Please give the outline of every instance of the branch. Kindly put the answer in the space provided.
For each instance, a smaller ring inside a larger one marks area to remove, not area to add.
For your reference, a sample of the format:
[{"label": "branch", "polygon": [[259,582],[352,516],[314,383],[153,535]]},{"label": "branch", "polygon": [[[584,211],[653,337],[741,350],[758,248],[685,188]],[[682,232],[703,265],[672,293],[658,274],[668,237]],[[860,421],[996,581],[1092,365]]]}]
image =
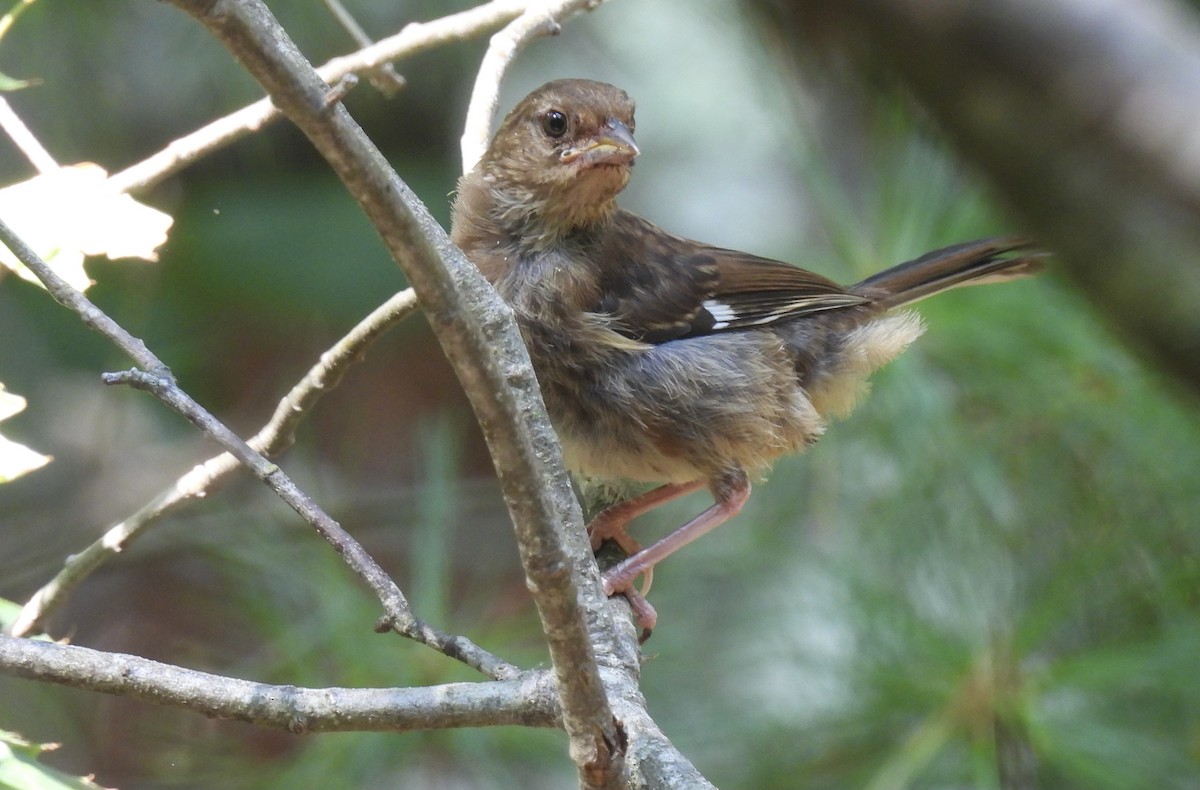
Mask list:
[{"label": "branch", "polygon": [[[366,71],[367,76],[373,87],[386,97],[391,98],[405,86],[405,80],[394,68],[391,63],[384,63]],[[369,47],[374,43],[346,8],[341,4],[340,0],[325,0],[325,4],[336,20],[360,48]]]},{"label": "branch", "polygon": [[19,261],[38,277],[50,295],[60,304],[76,313],[85,325],[103,335],[139,366],[154,376],[170,382],[173,378],[169,369],[145,346],[144,342],[130,334],[91,302],[87,297],[73,288],[55,272],[0,219],[0,242],[4,243]]},{"label": "branch", "polygon": [[[196,466],[126,519],[112,527],[97,541],[67,559],[62,570],[32,596],[22,609],[12,628],[13,636],[25,636],[42,631],[47,618],[66,601],[71,592],[106,561],[126,549],[149,526],[165,515],[194,500],[206,497],[241,465],[232,454],[224,452]],[[335,387],[350,365],[359,360],[367,347],[381,335],[411,313],[416,307],[415,293],[407,288],[377,308],[321,356],[319,360],[278,404],[270,420],[247,444],[267,457],[275,457],[293,443],[295,430],[324,394]]]},{"label": "branch", "polygon": [[319,532],[375,593],[383,605],[385,615],[376,630],[391,629],[453,657],[492,677],[510,677],[518,671],[462,637],[447,635],[431,627],[413,614],[402,592],[358,542],[291,481],[284,472],[215,418],[176,385],[168,368],[138,339],[129,334],[79,292],[74,290],[0,220],[0,238],[24,265],[39,278],[53,297],[111,340],[144,369],[103,375],[105,382],[127,384],[153,393],[224,447]]},{"label": "branch", "polygon": [[630,772],[634,775],[630,785],[637,788],[687,788],[697,790],[715,787],[674,746],[647,712],[646,701],[636,686],[630,687],[624,683],[610,683],[610,689],[615,686],[626,691],[612,699],[614,711],[621,722],[628,739],[627,759],[635,768]]},{"label": "branch", "polygon": [[1200,144],[1200,28],[1194,8],[1167,0],[1098,3],[1093,0],[993,0],[981,4],[954,0],[826,0],[802,4],[768,0],[781,29],[796,40],[822,21],[866,45],[862,51],[905,80],[963,153],[985,172],[1012,212],[1058,254],[1063,267],[1090,298],[1166,369],[1200,391],[1200,221]]},{"label": "branch", "polygon": [[552,682],[548,672],[532,672],[510,680],[475,683],[456,683],[417,688],[356,689],[338,688],[313,689],[270,685],[185,669],[134,656],[0,635],[0,672],[19,677],[132,698],[201,713],[209,717],[236,720],[297,733],[345,731],[403,731],[509,725],[552,727],[560,725]]},{"label": "branch", "polygon": [[542,0],[533,3],[517,18],[492,37],[476,77],[467,113],[461,144],[464,173],[471,171],[486,151],[490,134],[491,123],[497,109],[500,85],[509,66],[517,54],[536,38],[560,33],[562,20],[582,10],[593,10],[605,0]]},{"label": "branch", "polygon": [[26,157],[38,172],[44,174],[59,170],[59,165],[12,109],[7,100],[0,96],[0,127],[10,138],[14,144]]},{"label": "branch", "polygon": [[582,525],[582,517],[561,461],[561,451],[546,416],[532,368],[511,313],[479,273],[450,242],[442,230],[341,105],[325,107],[327,87],[260,1],[172,0],[206,26],[265,88],[272,100],[308,137],[355,197],[416,290],[432,326],[471,399],[488,443],[518,535],[522,562],[547,637],[572,755],[586,787],[616,786],[622,772],[621,737],[607,702],[589,638],[588,621],[601,622],[605,601]]},{"label": "branch", "polygon": [[[448,43],[469,39],[502,25],[520,14],[528,4],[527,0],[495,0],[477,7],[428,22],[408,24],[398,33],[352,54],[330,60],[317,71],[326,82],[332,84],[351,73],[370,72],[390,62],[415,55]],[[207,154],[260,129],[282,115],[269,98],[265,98],[170,143],[165,149],[138,163],[111,176],[108,183],[119,192],[135,192],[147,189]]]}]

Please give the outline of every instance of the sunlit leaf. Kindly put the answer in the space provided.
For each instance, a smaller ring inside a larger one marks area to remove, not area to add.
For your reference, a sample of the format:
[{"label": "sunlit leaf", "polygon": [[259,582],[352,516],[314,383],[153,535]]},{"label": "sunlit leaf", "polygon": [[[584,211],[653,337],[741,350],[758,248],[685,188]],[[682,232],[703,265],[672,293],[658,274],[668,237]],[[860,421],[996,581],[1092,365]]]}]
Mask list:
[{"label": "sunlit leaf", "polygon": [[27,79],[21,79],[10,77],[4,73],[0,73],[0,92],[9,92],[40,84],[41,80],[37,78]]},{"label": "sunlit leaf", "polygon": [[101,787],[87,778],[72,776],[39,763],[38,759],[42,753],[58,747],[53,744],[41,744],[33,743],[13,733],[0,731],[0,787],[34,790],[76,790],[93,789]]},{"label": "sunlit leaf", "polygon": [[[38,453],[23,445],[12,441],[0,434],[0,483],[9,482],[48,463],[52,457]],[[2,383],[0,383],[0,421],[17,414],[25,408],[26,402],[24,398],[6,391]]]},{"label": "sunlit leaf", "polygon": [[[62,277],[79,291],[92,285],[82,266],[87,256],[104,256],[111,259],[134,258],[157,261],[157,250],[166,240],[173,218],[108,187],[106,170],[94,164],[82,163],[50,172],[0,190],[0,217]],[[37,282],[36,278],[17,261],[10,251],[0,245],[0,265],[8,267],[27,280]]]}]

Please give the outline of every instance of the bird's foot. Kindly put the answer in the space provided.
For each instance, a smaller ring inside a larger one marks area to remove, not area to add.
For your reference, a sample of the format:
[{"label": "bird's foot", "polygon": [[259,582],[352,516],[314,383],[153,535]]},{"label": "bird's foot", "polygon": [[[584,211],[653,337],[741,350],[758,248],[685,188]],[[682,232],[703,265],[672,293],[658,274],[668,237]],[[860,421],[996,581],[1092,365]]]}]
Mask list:
[{"label": "bird's foot", "polygon": [[[634,556],[642,551],[642,546],[626,531],[626,521],[605,517],[612,511],[603,511],[587,527],[593,551],[598,551],[604,542],[608,540],[616,544],[627,558]],[[653,568],[649,568],[642,574],[643,580],[639,594],[644,598],[649,592],[653,579]],[[611,596],[613,592],[606,592]],[[627,589],[633,586],[628,584]]]},{"label": "bird's foot", "polygon": [[[643,629],[640,641],[645,642],[656,624],[657,614],[646,598],[652,583],[654,565],[673,550],[669,538],[658,542],[646,550],[626,532],[626,525],[633,519],[660,505],[703,487],[706,481],[697,480],[692,482],[666,484],[609,507],[596,515],[588,526],[592,549],[596,552],[606,540],[612,540],[624,553],[626,558],[603,574],[604,589],[608,596],[624,595],[630,603],[637,625]],[[635,589],[634,583],[640,576],[643,580],[641,590]]]},{"label": "bird's foot", "polygon": [[597,515],[588,525],[587,529],[591,542],[592,550],[597,551],[605,540],[611,540],[617,544],[627,556],[632,556],[643,549],[640,544],[628,534],[626,527],[628,520],[611,517],[610,512],[606,510]]},{"label": "bird's foot", "polygon": [[[607,596],[621,595],[625,597],[631,607],[634,623],[641,631],[639,638],[639,644],[645,643],[651,635],[656,624],[657,618],[657,613],[653,606],[649,603],[644,593],[635,589],[632,583],[636,576],[623,582],[617,582],[624,585],[620,588],[614,587],[610,577],[615,571],[619,571],[624,566],[620,565],[611,570],[602,577],[605,592]],[[651,575],[648,570],[647,577]]]}]

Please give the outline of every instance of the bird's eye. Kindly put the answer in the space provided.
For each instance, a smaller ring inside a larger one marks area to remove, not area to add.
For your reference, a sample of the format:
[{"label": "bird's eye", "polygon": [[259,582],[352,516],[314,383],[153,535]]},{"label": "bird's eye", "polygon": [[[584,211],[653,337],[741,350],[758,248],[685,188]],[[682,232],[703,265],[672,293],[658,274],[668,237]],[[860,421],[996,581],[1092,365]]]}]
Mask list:
[{"label": "bird's eye", "polygon": [[566,133],[568,125],[567,117],[563,112],[556,110],[550,110],[543,115],[542,120],[542,128],[547,135],[554,138],[562,137]]}]

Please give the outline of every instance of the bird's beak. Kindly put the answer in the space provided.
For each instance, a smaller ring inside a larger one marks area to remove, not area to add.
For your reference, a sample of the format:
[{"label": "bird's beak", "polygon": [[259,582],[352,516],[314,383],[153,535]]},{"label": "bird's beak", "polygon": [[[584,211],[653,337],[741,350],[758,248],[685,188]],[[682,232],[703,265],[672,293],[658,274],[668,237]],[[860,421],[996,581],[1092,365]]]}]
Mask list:
[{"label": "bird's beak", "polygon": [[616,119],[609,119],[596,136],[562,153],[562,160],[568,163],[582,160],[584,166],[605,165],[629,165],[640,152],[628,126]]}]

